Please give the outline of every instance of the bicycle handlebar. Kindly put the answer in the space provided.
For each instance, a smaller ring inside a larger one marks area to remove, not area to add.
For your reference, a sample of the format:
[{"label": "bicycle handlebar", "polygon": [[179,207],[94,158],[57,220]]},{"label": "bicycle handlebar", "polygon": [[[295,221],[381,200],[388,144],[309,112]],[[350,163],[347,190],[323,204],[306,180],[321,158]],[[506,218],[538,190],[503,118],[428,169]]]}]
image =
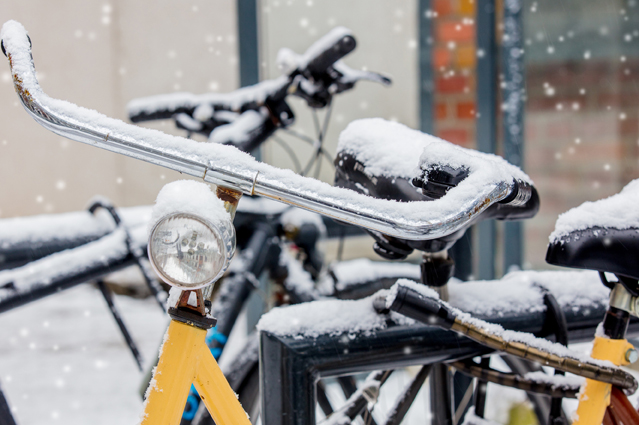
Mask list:
[{"label": "bicycle handlebar", "polygon": [[[343,27],[337,27],[311,45],[301,56],[288,49],[281,49],[278,55],[278,65],[285,75],[275,79],[263,81],[254,85],[239,89],[231,93],[194,95],[189,93],[178,93],[134,99],[127,106],[129,118],[134,123],[173,118],[178,128],[212,137],[208,140],[229,144],[249,153],[268,138],[280,127],[287,127],[294,122],[294,114],[284,99],[290,94],[303,98],[311,108],[322,108],[328,105],[333,95],[349,90],[360,80],[367,80],[386,85],[390,85],[390,79],[382,75],[368,71],[354,70],[338,61],[355,48],[356,42],[350,31]],[[268,112],[259,127],[248,129],[237,121],[246,120],[244,116],[260,109]],[[220,140],[219,134],[214,138],[213,132],[223,127],[222,134],[234,133],[235,138]],[[237,137],[244,139],[238,144]]]},{"label": "bicycle handlebar", "polygon": [[321,79],[322,74],[331,66],[336,62],[354,50],[356,46],[356,41],[350,31],[343,27],[337,27],[310,46],[302,57],[298,65],[299,72],[317,80]]},{"label": "bicycle handlebar", "polygon": [[28,113],[40,124],[58,135],[142,160],[200,178],[207,182],[248,194],[259,195],[319,213],[332,218],[400,238],[414,240],[434,239],[456,232],[491,205],[507,197],[513,189],[513,180],[485,185],[462,200],[457,196],[455,204],[449,201],[454,188],[439,200],[402,203],[370,197],[347,189],[334,187],[314,179],[300,176],[289,170],[283,170],[257,161],[249,155],[228,146],[216,144],[202,144],[195,141],[124,123],[68,102],[51,98],[42,91],[36,78],[30,45],[25,28],[15,21],[8,21],[3,27],[0,36],[9,61],[15,89]]},{"label": "bicycle handlebar", "polygon": [[220,94],[214,93],[199,95],[194,95],[190,93],[179,93],[146,97],[132,100],[127,107],[130,121],[136,122],[173,118],[175,114],[185,113],[189,115],[197,114],[196,109],[202,105],[207,105],[211,111],[207,115],[211,115],[213,111],[220,110],[242,112],[253,109],[257,109],[270,101],[278,101],[284,99],[288,93],[289,86],[294,83],[295,77],[301,75],[319,80],[328,68],[355,48],[356,42],[349,30],[342,27],[338,27],[317,41],[302,55],[295,58],[296,64],[287,74],[275,79],[265,81],[227,93]]}]

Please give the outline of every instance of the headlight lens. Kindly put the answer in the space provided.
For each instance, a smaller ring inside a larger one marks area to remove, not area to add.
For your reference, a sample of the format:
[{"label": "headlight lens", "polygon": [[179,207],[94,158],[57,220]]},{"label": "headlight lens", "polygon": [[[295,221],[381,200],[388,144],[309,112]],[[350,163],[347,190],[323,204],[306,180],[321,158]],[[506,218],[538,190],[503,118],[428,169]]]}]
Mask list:
[{"label": "headlight lens", "polygon": [[230,220],[217,223],[211,223],[191,214],[181,213],[176,213],[159,220],[152,230],[148,247],[151,263],[158,274],[163,277],[165,281],[171,285],[190,290],[204,287],[220,278],[228,266],[235,250],[235,233],[234,228]]}]

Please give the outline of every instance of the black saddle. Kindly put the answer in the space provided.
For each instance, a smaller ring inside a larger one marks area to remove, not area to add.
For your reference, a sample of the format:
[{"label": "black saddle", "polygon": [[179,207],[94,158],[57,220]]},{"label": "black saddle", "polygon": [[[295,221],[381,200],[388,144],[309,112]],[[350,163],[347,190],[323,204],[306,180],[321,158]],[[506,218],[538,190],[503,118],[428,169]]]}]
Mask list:
[{"label": "black saddle", "polygon": [[639,228],[617,229],[609,229],[601,227],[594,227],[575,231],[549,244],[545,260],[550,264],[567,267],[594,270],[613,273],[619,277],[631,278],[635,280],[639,279]]},{"label": "black saddle", "polygon": [[[557,221],[556,229],[562,229],[558,235],[554,236],[549,244],[546,256],[546,262],[555,265],[573,268],[586,269],[614,273],[630,292],[639,296],[639,286],[637,282],[639,278],[639,226],[631,223],[626,223],[622,226],[618,225],[625,222],[618,219],[624,209],[634,209],[637,194],[633,193],[635,187],[639,186],[639,182],[633,182],[620,193],[609,198],[592,203],[586,203],[568,212]],[[584,221],[584,216],[589,218],[584,222],[590,225],[575,225],[575,230],[568,230],[572,222]]]},{"label": "black saddle", "polygon": [[[335,162],[336,169],[335,186],[347,188],[373,197],[401,202],[420,201],[432,201],[443,196],[447,190],[455,186],[465,178],[463,170],[454,170],[443,167],[431,172],[426,171],[427,178],[406,178],[409,173],[399,176],[388,171],[393,167],[389,167],[384,171],[379,171],[379,155],[374,160],[376,165],[368,168],[367,153],[375,149],[374,142],[367,146],[367,152],[357,155],[345,144],[340,141]],[[369,231],[376,241],[374,249],[382,257],[390,259],[403,259],[414,250],[426,252],[438,252],[449,248],[461,237],[469,226],[484,219],[517,220],[529,218],[535,215],[539,208],[539,197],[535,188],[530,186],[531,193],[530,198],[524,205],[515,206],[507,203],[510,199],[492,205],[464,228],[452,234],[434,240],[405,240]],[[410,153],[405,149],[396,149],[389,162],[406,164],[405,170],[411,171],[417,168],[423,148],[419,143],[407,142],[414,146],[415,152]],[[387,142],[395,146],[402,141],[395,137]]]}]

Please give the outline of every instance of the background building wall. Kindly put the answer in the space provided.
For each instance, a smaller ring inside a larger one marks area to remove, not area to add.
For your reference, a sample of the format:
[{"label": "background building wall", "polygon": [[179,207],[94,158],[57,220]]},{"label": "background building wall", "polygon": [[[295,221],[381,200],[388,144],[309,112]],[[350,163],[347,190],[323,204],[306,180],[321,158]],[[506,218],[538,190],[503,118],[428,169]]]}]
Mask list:
[{"label": "background building wall", "polygon": [[[581,203],[617,193],[629,180],[638,177],[639,87],[636,76],[639,71],[639,10],[635,0],[616,0],[612,2],[524,0],[526,79],[526,141],[525,166],[541,193],[541,212],[525,223],[526,267],[546,267],[543,260],[548,237],[559,214]],[[46,93],[124,120],[126,103],[136,97],[179,91],[199,92],[228,92],[238,87],[237,17],[234,0],[180,2],[175,0],[149,1],[9,0],[0,9],[0,20],[17,19],[25,25],[33,41],[33,52],[41,83]],[[261,79],[279,76],[275,61],[279,48],[288,47],[299,53],[338,24],[353,29],[359,47],[344,60],[349,66],[384,72],[394,79],[391,88],[361,81],[355,89],[336,98],[325,148],[332,156],[341,130],[353,119],[380,116],[418,128],[417,1],[258,0]],[[120,206],[150,204],[164,183],[180,177],[177,173],[60,138],[34,123],[18,104],[7,65],[0,65],[0,182],[0,217],[79,210],[96,194],[107,196]],[[433,0],[428,13],[432,22],[435,134],[466,147],[475,147],[475,68],[476,56],[475,0]],[[263,159],[279,167],[292,167],[292,161],[280,146],[270,141],[264,146]],[[301,100],[290,100],[297,117],[296,130],[313,134],[313,118]],[[309,158],[310,146],[282,135],[304,165]],[[332,166],[324,161],[318,177],[331,182]],[[184,136],[169,122],[149,126]]]},{"label": "background building wall", "polygon": [[[48,94],[120,119],[126,119],[126,103],[136,97],[177,91],[204,92],[234,90],[238,84],[235,4],[233,0],[181,2],[177,1],[63,0],[53,2],[41,0],[4,1],[0,11],[0,22],[15,18],[25,26],[33,42],[33,54],[41,85]],[[99,194],[109,197],[118,205],[136,205],[152,203],[162,185],[180,175],[165,169],[101,150],[59,137],[39,126],[23,110],[14,91],[7,63],[3,60],[0,66],[0,202],[0,217],[78,210],[84,208],[92,196]],[[153,126],[177,134],[172,123]]]}]

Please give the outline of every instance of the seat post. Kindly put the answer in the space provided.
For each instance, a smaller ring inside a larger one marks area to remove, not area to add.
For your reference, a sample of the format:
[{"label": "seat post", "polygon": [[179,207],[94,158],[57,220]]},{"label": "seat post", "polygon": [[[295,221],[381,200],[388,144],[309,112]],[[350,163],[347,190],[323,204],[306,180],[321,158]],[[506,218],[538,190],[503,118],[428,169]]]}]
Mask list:
[{"label": "seat post", "polygon": [[[453,402],[451,397],[452,377],[447,365],[443,364],[434,364],[429,377],[430,395],[430,402],[433,425],[453,425]],[[435,253],[427,252],[423,253],[422,261],[420,266],[421,272],[421,282],[425,285],[435,290],[443,301],[448,301],[448,290],[447,283],[454,273],[454,261],[448,254],[447,250],[443,250]]]},{"label": "seat post", "polygon": [[[636,315],[636,306],[638,299],[629,292],[622,283],[617,282],[612,289],[610,296],[609,307],[602,323],[595,336],[591,357],[600,360],[607,360],[618,366],[627,365],[636,361],[638,357],[637,351],[625,338],[627,328],[631,314]],[[572,423],[576,425],[589,425],[600,424],[611,401],[612,385],[603,382],[587,379],[585,385],[580,393],[576,420]]]}]

